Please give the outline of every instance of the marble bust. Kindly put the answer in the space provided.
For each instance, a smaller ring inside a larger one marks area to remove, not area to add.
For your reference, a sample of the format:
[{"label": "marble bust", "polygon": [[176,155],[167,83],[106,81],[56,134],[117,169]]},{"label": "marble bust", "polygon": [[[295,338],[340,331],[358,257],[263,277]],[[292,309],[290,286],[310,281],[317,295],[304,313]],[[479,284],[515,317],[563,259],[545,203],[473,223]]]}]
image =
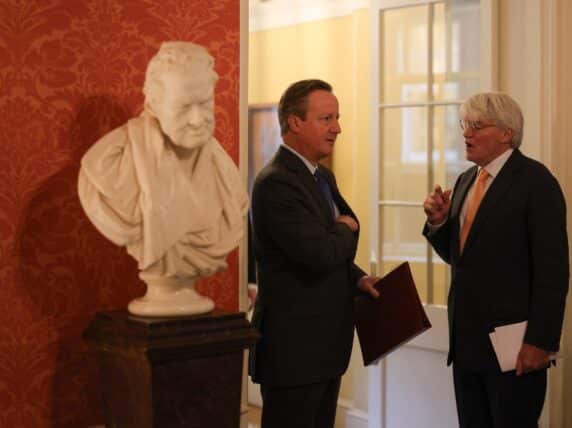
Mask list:
[{"label": "marble bust", "polygon": [[248,199],[242,180],[234,163],[214,137],[214,88],[218,77],[213,68],[214,60],[203,47],[189,42],[172,41],[163,43],[148,65],[144,87],[145,103],[143,112],[120,127],[106,134],[89,149],[82,159],[77,188],[81,204],[89,219],[103,235],[117,245],[126,247],[128,253],[138,261],[139,276],[147,285],[147,294],[130,302],[128,309],[132,314],[144,316],[179,316],[209,312],[214,306],[212,300],[198,294],[194,288],[195,279],[210,275],[227,268],[226,257],[238,244],[243,235]]}]

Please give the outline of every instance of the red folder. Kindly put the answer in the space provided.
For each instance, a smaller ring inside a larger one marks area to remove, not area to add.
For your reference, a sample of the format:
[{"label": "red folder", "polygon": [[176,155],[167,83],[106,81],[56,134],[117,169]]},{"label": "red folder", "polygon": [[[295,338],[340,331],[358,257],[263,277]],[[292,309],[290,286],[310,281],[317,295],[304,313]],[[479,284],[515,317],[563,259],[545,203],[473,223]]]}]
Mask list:
[{"label": "red folder", "polygon": [[380,295],[377,299],[367,295],[360,295],[354,299],[354,314],[357,332],[362,351],[363,360],[366,366],[377,361],[431,327],[429,320],[425,312],[417,291],[408,262],[404,262],[374,284]]}]

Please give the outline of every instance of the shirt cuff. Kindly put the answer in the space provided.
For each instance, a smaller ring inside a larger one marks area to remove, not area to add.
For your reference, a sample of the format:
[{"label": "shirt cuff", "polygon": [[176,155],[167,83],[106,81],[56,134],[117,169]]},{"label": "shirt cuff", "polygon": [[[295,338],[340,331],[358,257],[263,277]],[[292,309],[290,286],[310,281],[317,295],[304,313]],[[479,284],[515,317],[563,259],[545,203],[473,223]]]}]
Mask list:
[{"label": "shirt cuff", "polygon": [[445,224],[446,220],[437,225],[430,224],[429,222],[426,222],[426,227],[427,225],[429,235],[431,235],[435,233]]}]

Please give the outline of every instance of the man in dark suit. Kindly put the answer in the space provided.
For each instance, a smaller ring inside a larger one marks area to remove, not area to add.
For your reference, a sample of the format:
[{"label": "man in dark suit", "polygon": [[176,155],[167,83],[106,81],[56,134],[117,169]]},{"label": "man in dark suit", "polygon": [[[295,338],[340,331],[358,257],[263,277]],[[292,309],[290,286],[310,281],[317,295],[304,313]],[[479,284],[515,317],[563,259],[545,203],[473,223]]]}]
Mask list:
[{"label": "man in dark suit", "polygon": [[[477,164],[459,176],[452,193],[437,186],[424,202],[427,221],[423,233],[444,261],[451,265],[452,276],[448,302],[450,341],[448,364],[453,363],[453,376],[460,428],[523,428],[536,427],[545,399],[547,370],[551,354],[558,350],[569,278],[565,201],[559,185],[548,169],[538,162],[523,155],[518,148],[522,141],[523,117],[518,104],[507,95],[499,93],[482,93],[470,97],[460,109],[467,159]],[[516,370],[501,372],[489,335],[494,328],[527,320],[524,339],[515,364]]]},{"label": "man in dark suit", "polygon": [[283,143],[275,156],[256,178],[252,196],[252,215],[259,290],[252,321],[261,333],[261,339],[251,353],[250,374],[254,382],[260,383],[263,400],[262,428],[322,428],[333,427],[341,376],[348,366],[353,340],[353,298],[358,289],[377,297],[377,291],[372,287],[376,279],[367,275],[353,263],[357,245],[359,228],[357,218],[339,192],[333,173],[317,162],[331,154],[340,131],[338,102],[329,84],[320,80],[304,80],[292,84],[281,97],[278,113]]}]

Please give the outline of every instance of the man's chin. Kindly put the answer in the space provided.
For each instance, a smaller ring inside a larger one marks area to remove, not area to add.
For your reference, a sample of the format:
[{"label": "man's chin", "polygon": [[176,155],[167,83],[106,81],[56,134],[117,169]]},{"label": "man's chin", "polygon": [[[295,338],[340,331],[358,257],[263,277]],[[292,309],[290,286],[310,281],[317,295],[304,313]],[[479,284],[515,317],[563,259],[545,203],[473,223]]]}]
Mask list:
[{"label": "man's chin", "polygon": [[186,138],[184,139],[180,142],[175,142],[176,145],[187,149],[193,149],[198,148],[206,144],[211,138],[212,137],[195,137],[191,138]]}]

